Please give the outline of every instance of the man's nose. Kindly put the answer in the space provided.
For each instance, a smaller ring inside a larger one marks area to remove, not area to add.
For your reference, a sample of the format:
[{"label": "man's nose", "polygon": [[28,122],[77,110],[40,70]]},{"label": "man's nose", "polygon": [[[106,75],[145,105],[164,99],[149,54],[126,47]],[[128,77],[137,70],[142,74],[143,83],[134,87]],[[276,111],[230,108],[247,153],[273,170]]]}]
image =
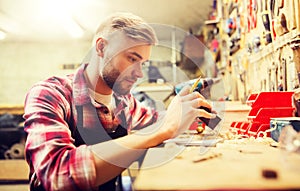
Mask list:
[{"label": "man's nose", "polygon": [[133,73],[134,77],[138,78],[142,78],[143,77],[142,66],[141,64],[137,64],[134,66]]}]

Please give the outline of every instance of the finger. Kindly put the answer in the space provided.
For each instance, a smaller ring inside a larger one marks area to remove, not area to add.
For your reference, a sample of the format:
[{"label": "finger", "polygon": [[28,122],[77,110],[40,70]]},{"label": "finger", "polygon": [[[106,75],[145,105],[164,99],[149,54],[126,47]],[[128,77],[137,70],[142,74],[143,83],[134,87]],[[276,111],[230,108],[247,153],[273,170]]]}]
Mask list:
[{"label": "finger", "polygon": [[202,98],[203,99],[207,99],[197,91],[193,92],[196,93],[198,97]]},{"label": "finger", "polygon": [[193,93],[190,93],[181,97],[182,99],[182,101],[191,101],[198,98],[201,98],[199,93],[195,92],[191,92]]},{"label": "finger", "polygon": [[188,101],[199,98],[204,99],[205,99],[203,95],[202,95],[198,92],[193,92],[191,93],[190,93],[186,95],[182,96],[182,100],[184,101]]},{"label": "finger", "polygon": [[198,108],[202,106],[210,109],[212,108],[211,104],[206,100],[201,98],[198,98],[191,101],[192,102],[192,106],[196,108]]},{"label": "finger", "polygon": [[191,87],[190,86],[186,86],[181,89],[181,90],[178,94],[178,95],[183,96],[187,95],[187,93],[188,95]]},{"label": "finger", "polygon": [[217,114],[217,111],[215,110],[211,110],[211,113]]},{"label": "finger", "polygon": [[203,109],[197,109],[199,114],[198,118],[199,117],[202,117],[211,119],[216,118],[217,115],[213,113],[210,113],[206,111]]}]

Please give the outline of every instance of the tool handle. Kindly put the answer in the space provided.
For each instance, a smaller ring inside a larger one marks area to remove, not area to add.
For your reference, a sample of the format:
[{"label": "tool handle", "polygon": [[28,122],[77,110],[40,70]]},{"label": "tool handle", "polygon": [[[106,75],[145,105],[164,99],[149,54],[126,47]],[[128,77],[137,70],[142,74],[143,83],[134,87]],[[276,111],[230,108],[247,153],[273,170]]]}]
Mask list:
[{"label": "tool handle", "polygon": [[[216,116],[216,117],[212,119],[203,117],[199,117],[200,120],[206,125],[212,129],[214,129],[218,124],[221,120],[222,119],[218,116]],[[203,109],[208,112],[211,113],[213,113],[210,111],[212,110],[206,107],[201,106],[200,108],[199,106],[199,109]]]}]

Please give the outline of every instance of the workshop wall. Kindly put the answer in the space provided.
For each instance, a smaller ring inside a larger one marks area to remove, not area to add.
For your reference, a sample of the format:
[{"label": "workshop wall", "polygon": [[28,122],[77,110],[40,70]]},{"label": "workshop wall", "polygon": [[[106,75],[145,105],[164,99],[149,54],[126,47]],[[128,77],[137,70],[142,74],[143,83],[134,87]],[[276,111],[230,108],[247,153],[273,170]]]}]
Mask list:
[{"label": "workshop wall", "polygon": [[216,0],[209,20],[205,20],[204,34],[206,44],[216,56],[216,63],[218,70],[224,79],[226,90],[226,99],[245,102],[250,94],[268,91],[291,91],[299,87],[300,56],[300,0],[279,1],[271,0],[250,1],[244,0]]},{"label": "workshop wall", "polygon": [[[79,65],[84,59],[90,49],[91,43],[90,41],[72,41],[68,42],[22,42],[24,43],[16,42],[4,42],[0,43],[0,69],[1,73],[0,78],[0,87],[1,91],[0,96],[0,105],[23,105],[25,96],[26,93],[33,84],[48,77],[55,75],[62,76],[73,72],[75,69],[62,69],[63,65],[71,68]],[[171,49],[164,47],[153,47],[151,60],[162,61],[167,61],[171,59]]]},{"label": "workshop wall", "polygon": [[0,105],[23,105],[25,94],[33,84],[40,80],[42,80],[53,75],[64,75],[71,72],[70,70],[61,70],[61,64],[74,64],[80,63],[88,51],[90,46],[90,42],[78,42],[60,43],[52,42],[46,43],[28,42],[24,43],[6,42],[0,43],[0,69],[1,73],[0,78],[0,87],[1,91],[0,96]]}]

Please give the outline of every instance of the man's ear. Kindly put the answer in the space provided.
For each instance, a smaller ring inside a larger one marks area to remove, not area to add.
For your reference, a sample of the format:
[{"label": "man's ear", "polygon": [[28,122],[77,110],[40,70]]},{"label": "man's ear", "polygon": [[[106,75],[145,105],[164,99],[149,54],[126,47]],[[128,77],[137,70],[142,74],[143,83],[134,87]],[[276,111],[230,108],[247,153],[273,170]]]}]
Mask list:
[{"label": "man's ear", "polygon": [[103,57],[104,55],[104,48],[106,45],[106,41],[102,38],[98,38],[96,41],[96,49],[98,56]]}]

